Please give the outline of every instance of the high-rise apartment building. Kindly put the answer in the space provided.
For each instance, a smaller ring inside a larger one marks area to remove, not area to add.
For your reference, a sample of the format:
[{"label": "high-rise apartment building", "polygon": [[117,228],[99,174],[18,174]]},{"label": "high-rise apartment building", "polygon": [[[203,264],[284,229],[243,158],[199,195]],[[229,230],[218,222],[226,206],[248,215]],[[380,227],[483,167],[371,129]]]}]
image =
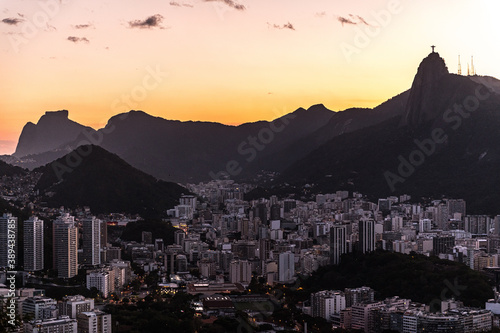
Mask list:
[{"label": "high-rise apartment building", "polygon": [[279,254],[278,269],[278,278],[279,282],[283,283],[290,282],[295,274],[295,266],[294,259],[295,257],[293,252],[287,251],[288,252],[281,253]]},{"label": "high-rise apartment building", "polygon": [[[0,217],[0,267],[5,267],[12,270],[12,264],[17,267],[18,263],[17,249],[18,241],[18,236],[17,217],[12,216],[12,214],[7,213]],[[11,253],[9,253],[9,249],[12,249]]]},{"label": "high-rise apartment building", "polygon": [[73,217],[66,213],[56,219],[53,224],[53,263],[54,267],[58,272],[58,277],[63,278],[70,278],[77,275],[78,267],[78,230]]},{"label": "high-rise apartment building", "polygon": [[100,264],[100,253],[101,245],[100,247],[101,235],[101,225],[102,221],[94,217],[82,219],[83,231],[83,244],[82,263],[86,265],[90,265],[94,266]]},{"label": "high-rise apartment building", "polygon": [[23,228],[24,232],[24,271],[38,271],[44,269],[44,222],[37,217],[33,216],[24,222]]},{"label": "high-rise apartment building", "polygon": [[330,264],[334,265],[338,265],[340,262],[341,255],[347,253],[346,230],[346,226],[333,226],[330,230]]},{"label": "high-rise apartment building", "polygon": [[375,226],[375,222],[372,220],[359,220],[359,251],[363,253],[367,253],[371,252],[375,250],[375,232],[374,230]]}]

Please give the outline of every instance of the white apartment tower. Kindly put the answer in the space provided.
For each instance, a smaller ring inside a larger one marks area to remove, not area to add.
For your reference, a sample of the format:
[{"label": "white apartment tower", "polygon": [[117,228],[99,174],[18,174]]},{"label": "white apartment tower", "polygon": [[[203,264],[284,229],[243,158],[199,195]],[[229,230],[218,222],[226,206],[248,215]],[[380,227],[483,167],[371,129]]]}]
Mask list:
[{"label": "white apartment tower", "polygon": [[55,219],[53,226],[53,261],[54,267],[58,272],[58,277],[63,278],[70,278],[77,275],[78,267],[78,246],[77,242],[78,238],[78,230],[73,217],[66,213]]},{"label": "white apartment tower", "polygon": [[24,232],[24,271],[38,271],[44,269],[44,222],[37,217],[33,216],[24,222],[23,228]]},{"label": "white apartment tower", "polygon": [[279,254],[278,269],[278,278],[279,282],[283,283],[290,282],[295,274],[295,272],[294,253],[287,251],[288,252],[281,253]]},{"label": "white apartment tower", "polygon": [[87,284],[87,288],[90,289],[94,287],[101,292],[104,298],[108,298],[109,294],[115,291],[115,277],[113,269],[100,269],[98,270],[92,271],[87,274],[86,280]]},{"label": "white apartment tower", "polygon": [[331,316],[338,313],[346,308],[346,298],[344,293],[340,291],[333,291],[326,290],[311,294],[312,317],[321,317],[329,321],[331,320]]}]

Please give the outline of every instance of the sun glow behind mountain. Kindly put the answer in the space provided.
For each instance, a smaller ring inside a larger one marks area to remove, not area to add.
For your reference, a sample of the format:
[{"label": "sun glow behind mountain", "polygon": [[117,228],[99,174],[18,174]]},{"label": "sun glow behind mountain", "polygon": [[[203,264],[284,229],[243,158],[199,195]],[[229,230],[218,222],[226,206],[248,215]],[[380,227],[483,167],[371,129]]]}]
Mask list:
[{"label": "sun glow behind mountain", "polygon": [[436,44],[451,73],[457,71],[457,55],[461,54],[463,73],[473,54],[478,74],[500,77],[500,67],[496,64],[500,54],[498,43],[492,43],[491,36],[500,28],[495,16],[500,6],[494,1],[456,1],[452,7],[445,1],[369,1],[352,1],[348,3],[328,0],[248,1],[135,1],[54,1],[45,2],[53,7],[42,7],[38,1],[13,2],[0,13],[0,61],[3,65],[0,81],[0,154],[13,152],[23,125],[29,120],[35,121],[47,110],[69,109],[73,120],[97,128],[102,127],[112,115],[132,109],[140,109],[168,119],[217,121],[229,125],[262,119],[270,120],[301,107],[322,103],[332,110],[342,110],[352,106],[372,107],[409,88],[418,63],[430,50],[429,45]]}]

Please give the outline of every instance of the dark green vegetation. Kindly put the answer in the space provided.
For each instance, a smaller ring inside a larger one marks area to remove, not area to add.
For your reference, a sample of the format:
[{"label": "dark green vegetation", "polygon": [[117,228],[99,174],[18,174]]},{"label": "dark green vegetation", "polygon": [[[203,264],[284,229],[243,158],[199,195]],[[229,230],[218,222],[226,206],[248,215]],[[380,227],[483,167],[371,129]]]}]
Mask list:
[{"label": "dark green vegetation", "polygon": [[158,180],[151,176],[134,168],[115,155],[110,153],[98,146],[89,145],[80,147],[71,153],[45,166],[34,170],[43,174],[36,187],[45,195],[45,201],[52,207],[64,206],[71,208],[90,206],[94,214],[118,212],[137,213],[145,217],[161,217],[167,209],[172,208],[183,193],[188,194],[188,190],[176,184]]},{"label": "dark green vegetation", "polygon": [[464,305],[484,308],[485,301],[493,297],[493,292],[486,277],[479,272],[472,270],[463,264],[437,258],[414,254],[406,255],[398,253],[377,251],[366,255],[344,255],[340,265],[323,267],[319,269],[309,278],[302,283],[304,290],[296,296],[303,298],[312,293],[320,290],[341,289],[352,287],[369,286],[376,291],[376,298],[381,299],[397,295],[403,298],[408,298],[416,302],[435,305],[443,299],[453,298],[463,301]]},{"label": "dark green vegetation", "polygon": [[16,205],[11,205],[11,203],[1,198],[0,199],[0,215],[2,215],[5,213],[11,213],[13,216],[18,217],[18,220],[23,221],[29,218],[30,214],[29,210],[22,210],[15,206]]},{"label": "dark green vegetation", "polygon": [[[0,305],[0,332],[8,332],[13,330],[14,329],[19,329],[22,323],[21,324],[21,319],[17,313],[14,318],[9,317],[10,311],[11,310],[6,307],[11,303],[9,302],[1,302]],[[11,299],[6,299],[9,300]]]},{"label": "dark green vegetation", "polygon": [[106,306],[106,312],[111,313],[113,322],[113,332],[149,333],[156,332],[195,332],[198,323],[194,320],[194,312],[190,307],[190,303],[192,296],[182,293],[178,293],[172,297],[165,299],[149,296],[143,301],[142,300],[135,303],[120,305],[110,305]]},{"label": "dark green vegetation", "polygon": [[26,170],[16,166],[13,166],[1,160],[0,161],[0,177],[3,176],[7,176],[22,175],[26,173]]}]

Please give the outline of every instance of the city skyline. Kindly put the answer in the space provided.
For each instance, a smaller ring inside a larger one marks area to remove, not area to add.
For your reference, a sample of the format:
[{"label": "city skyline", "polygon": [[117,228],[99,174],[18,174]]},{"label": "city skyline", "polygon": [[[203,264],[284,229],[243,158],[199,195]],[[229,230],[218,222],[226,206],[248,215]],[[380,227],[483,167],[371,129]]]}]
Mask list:
[{"label": "city skyline", "polygon": [[100,129],[112,115],[138,108],[150,114],[168,119],[210,121],[233,125],[260,120],[271,120],[298,108],[320,103],[338,112],[351,107],[372,107],[410,88],[418,60],[428,53],[432,44],[446,61],[450,72],[457,73],[457,56],[461,54],[462,74],[473,55],[477,74],[500,77],[496,63],[500,48],[487,42],[488,33],[498,29],[494,15],[497,4],[487,0],[472,4],[465,1],[456,2],[452,8],[444,2],[374,1],[368,5],[357,0],[348,4],[336,1],[250,2],[194,1],[166,2],[152,1],[139,5],[132,1],[82,2],[77,0],[57,2],[13,2],[1,12],[0,31],[4,37],[0,45],[0,59],[7,65],[0,86],[6,97],[0,102],[0,154],[13,153],[22,128],[29,121],[36,122],[45,111],[68,109],[73,120]]},{"label": "city skyline", "polygon": [[[202,326],[216,327],[218,323],[196,322],[199,314],[232,318],[236,306],[243,303],[266,304],[270,293],[278,300],[268,307],[260,307],[256,313],[266,314],[271,325],[302,331],[299,325],[306,323],[313,328],[319,316],[326,326],[312,331],[329,332],[335,327],[368,331],[377,328],[405,332],[411,322],[411,333],[422,329],[434,331],[436,326],[445,327],[446,332],[482,332],[495,328],[500,311],[500,295],[488,277],[498,273],[500,234],[498,227],[499,215],[495,217],[468,212],[466,200],[449,198],[422,201],[407,194],[371,199],[359,192],[339,191],[294,199],[272,195],[255,200],[244,200],[243,194],[252,188],[229,180],[215,180],[208,183],[190,184],[193,195],[180,195],[177,205],[167,211],[163,221],[134,219],[121,214],[100,214],[97,220],[92,214],[92,206],[69,209],[43,207],[36,203],[31,204],[32,217],[22,222],[24,254],[17,263],[17,275],[33,271],[33,247],[35,238],[54,260],[40,271],[27,274],[26,278],[36,288],[16,285],[16,302],[24,315],[35,315],[32,320],[24,320],[25,328],[30,332],[44,326],[86,328],[91,323],[100,332],[108,332],[111,325],[119,331],[129,331],[134,319],[125,322],[120,312],[140,300],[146,304],[169,304],[177,294],[192,294],[185,306],[194,316],[187,314],[189,320]],[[62,278],[66,281],[87,281],[77,292],[60,291]],[[150,330],[141,327],[141,331],[156,332],[159,321],[170,318],[171,310],[160,314]],[[43,221],[52,226],[52,241],[43,244]],[[297,314],[290,313],[285,321],[278,313],[297,305]],[[18,218],[4,213],[4,229],[14,221]],[[168,322],[166,331],[179,331]],[[94,302],[104,308],[104,312],[94,308]],[[108,224],[112,227],[108,244]],[[223,301],[224,308],[213,307]],[[235,290],[241,295],[227,295]],[[27,195],[35,188],[27,187]]]}]

